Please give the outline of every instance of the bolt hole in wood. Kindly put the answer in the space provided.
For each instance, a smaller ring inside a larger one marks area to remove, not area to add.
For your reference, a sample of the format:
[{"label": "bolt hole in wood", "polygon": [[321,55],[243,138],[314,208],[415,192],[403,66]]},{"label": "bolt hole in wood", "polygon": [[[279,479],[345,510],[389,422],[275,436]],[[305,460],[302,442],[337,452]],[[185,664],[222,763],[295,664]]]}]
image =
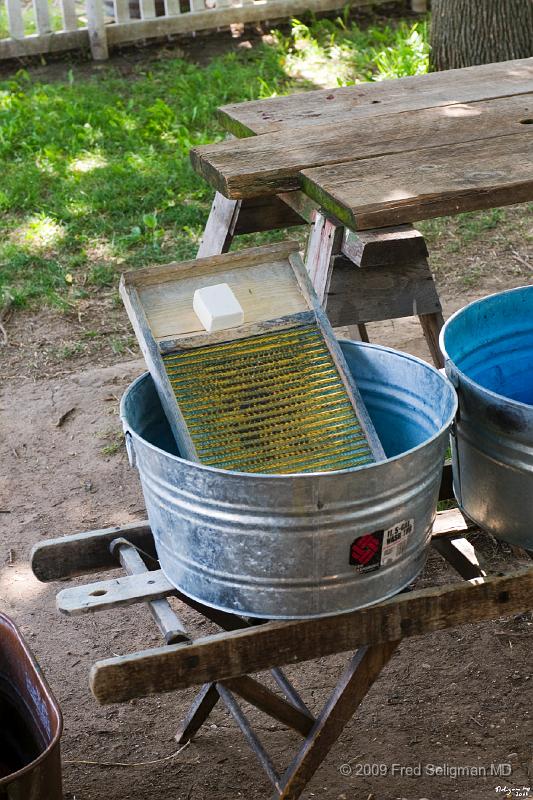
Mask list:
[{"label": "bolt hole in wood", "polygon": [[528,119],[520,120],[520,124],[529,125],[529,124],[533,124],[533,118],[526,118]]},{"label": "bolt hole in wood", "polygon": [[97,597],[107,594],[107,590],[99,589],[90,593],[90,596]]}]

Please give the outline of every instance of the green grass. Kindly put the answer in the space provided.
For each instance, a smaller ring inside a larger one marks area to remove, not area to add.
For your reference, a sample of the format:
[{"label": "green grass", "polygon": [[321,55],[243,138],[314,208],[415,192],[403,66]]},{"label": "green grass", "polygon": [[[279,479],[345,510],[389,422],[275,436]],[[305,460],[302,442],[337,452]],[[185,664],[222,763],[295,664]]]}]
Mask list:
[{"label": "green grass", "polygon": [[423,21],[411,25],[405,21],[380,27],[373,26],[363,29],[350,22],[347,10],[344,15],[334,20],[326,18],[315,20],[310,26],[294,19],[290,35],[284,36],[278,33],[277,40],[285,55],[285,67],[292,76],[324,85],[351,85],[359,81],[381,80],[426,73],[429,68],[429,50],[427,24]]},{"label": "green grass", "polygon": [[124,445],[124,435],[123,431],[110,430],[99,433],[99,438],[106,440],[108,442],[100,448],[101,455],[112,456],[121,451]]},{"label": "green grass", "polygon": [[204,67],[176,58],[138,67],[131,78],[122,77],[110,67],[93,77],[80,79],[65,67],[65,80],[45,83],[22,71],[0,85],[0,301],[12,300],[17,307],[47,304],[69,309],[99,292],[114,293],[118,274],[122,269],[194,256],[208,212],[213,190],[190,169],[188,154],[191,147],[224,136],[215,121],[215,108],[221,104],[267,97],[299,89],[419,73],[427,69],[427,32],[424,23],[411,26],[405,22],[361,29],[345,15],[337,20],[294,21],[289,34],[276,33],[272,42],[217,57]]},{"label": "green grass", "polygon": [[496,229],[502,223],[506,222],[508,216],[504,208],[495,208],[490,210],[473,213],[461,213],[452,218],[439,218],[418,223],[418,226],[429,241],[436,241],[448,231],[448,224],[454,225],[455,236],[449,240],[448,248],[450,252],[459,252],[464,245],[474,241],[488,232]]}]

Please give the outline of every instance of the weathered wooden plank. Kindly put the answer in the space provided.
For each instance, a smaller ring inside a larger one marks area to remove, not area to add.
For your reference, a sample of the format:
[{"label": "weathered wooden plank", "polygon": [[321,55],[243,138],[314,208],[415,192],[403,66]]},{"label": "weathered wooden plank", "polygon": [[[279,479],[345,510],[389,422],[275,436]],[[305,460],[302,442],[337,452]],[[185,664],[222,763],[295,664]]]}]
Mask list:
[{"label": "weathered wooden plank", "polygon": [[68,50],[87,47],[89,38],[87,29],[82,28],[72,31],[58,31],[46,35],[32,34],[20,39],[7,38],[0,40],[0,60],[5,59],[61,52]]},{"label": "weathered wooden plank", "polygon": [[217,690],[226,707],[239,727],[259,763],[263,768],[278,796],[280,787],[280,777],[277,772],[272,761],[245,716],[240,707],[231,694],[225,687],[225,683],[217,683]]},{"label": "weathered wooden plank", "polygon": [[45,35],[51,33],[51,26],[48,0],[33,0],[33,7],[37,31],[39,35]]},{"label": "weathered wooden plank", "polygon": [[390,265],[402,265],[428,256],[427,245],[421,233],[410,225],[403,225],[380,229],[373,229],[356,233],[344,227],[344,235],[341,247],[342,253],[358,266],[363,268]]},{"label": "weathered wooden plank", "polygon": [[271,230],[276,230],[306,224],[306,220],[276,195],[263,197],[253,198],[241,201],[239,212],[232,231],[234,235]]},{"label": "weathered wooden plank", "polygon": [[383,156],[331,167],[322,167],[302,172],[303,190],[353,230],[384,227],[440,216],[533,200],[533,126],[524,125],[524,133],[495,138],[479,143],[458,144],[419,150],[411,154]]},{"label": "weathered wooden plank", "polygon": [[441,538],[462,538],[464,534],[468,531],[476,528],[476,526],[472,521],[465,519],[459,508],[453,508],[437,512],[432,531],[432,541]]},{"label": "weathered wooden plank", "polygon": [[211,682],[204,685],[194,700],[186,716],[181,720],[180,725],[175,735],[176,741],[180,744],[184,744],[192,739],[199,730],[208,717],[220,698],[220,696],[214,683]]},{"label": "weathered wooden plank", "polygon": [[416,260],[399,268],[395,265],[375,267],[371,269],[360,269],[343,256],[336,258],[332,272],[327,296],[326,309],[333,327],[433,313],[441,310],[440,302],[430,270],[425,258]]},{"label": "weathered wooden plank", "polygon": [[223,682],[224,686],[265,713],[297,731],[304,736],[308,735],[313,726],[315,720],[308,710],[304,711],[296,707],[270,690],[249,676],[240,676],[242,677],[229,679]]},{"label": "weathered wooden plank", "polygon": [[161,570],[157,570],[109,580],[100,581],[78,587],[67,588],[58,593],[56,600],[57,607],[59,611],[69,616],[73,616],[103,610],[110,608],[157,600],[169,596],[175,592],[175,587],[170,583]]},{"label": "weathered wooden plank", "polygon": [[77,30],[78,24],[78,20],[76,12],[74,0],[61,0],[61,10],[64,30],[71,31]]},{"label": "weathered wooden plank", "polygon": [[458,574],[466,580],[485,580],[486,573],[481,567],[477,558],[474,548],[466,539],[459,537],[452,539],[441,537],[437,537],[432,540],[432,545],[448,562],[456,571]]},{"label": "weathered wooden plank", "polygon": [[225,253],[229,250],[234,233],[235,224],[239,214],[241,203],[235,200],[231,200],[216,192],[212,204],[209,216],[205,227],[197,254],[197,259]]},{"label": "weathered wooden plank", "polygon": [[237,140],[233,139],[193,148],[190,153],[193,168],[226,197],[237,199],[267,195],[300,189],[299,171],[326,165],[337,165],[387,154],[409,153],[416,150],[464,142],[474,142],[520,132],[522,120],[529,118],[533,112],[533,93],[474,103],[431,108],[358,120],[357,125],[316,125],[306,126],[290,135],[285,131]]},{"label": "weathered wooden plank", "polygon": [[358,84],[354,86],[333,88],[223,106],[217,111],[223,127],[239,137],[275,132],[286,128],[292,130],[303,126],[327,123],[339,123],[343,128],[368,116],[376,117],[392,113],[428,108],[454,103],[466,103],[532,92],[533,58],[528,58],[404,78],[388,81]]},{"label": "weathered wooden plank", "polygon": [[291,253],[298,252],[299,243],[290,239],[285,241],[269,244],[230,253],[203,257],[200,262],[200,259],[172,263],[142,268],[125,273],[125,278],[129,285],[141,288],[171,280],[176,277],[178,265],[180,276],[195,275],[201,268],[202,274],[217,273],[225,268],[230,269],[245,268],[253,264],[259,264],[264,262],[281,260],[288,257]]},{"label": "weathered wooden plank", "polygon": [[235,633],[223,633],[201,639],[190,645],[176,645],[103,660],[93,665],[90,678],[92,692],[100,703],[119,702],[145,695],[164,692],[260,671],[272,667],[316,658],[370,644],[385,644],[402,638],[528,611],[533,605],[533,568],[490,579],[477,585],[460,584],[422,590],[406,594],[372,607],[332,617],[267,624]]},{"label": "weathered wooden plank", "polygon": [[440,333],[444,325],[444,319],[441,311],[429,313],[420,313],[418,317],[423,333],[425,339],[433,361],[436,367],[440,369],[444,368],[444,358],[440,349],[439,340]]},{"label": "weathered wooden plank", "polygon": [[20,39],[24,38],[24,23],[22,13],[22,5],[21,0],[6,0],[6,7],[8,22],[8,27],[10,35],[13,39]]},{"label": "weathered wooden plank", "polygon": [[279,193],[278,198],[291,209],[307,223],[312,223],[314,220],[315,212],[319,210],[319,206],[302,192],[300,191],[293,191],[285,193]]},{"label": "weathered wooden plank", "polygon": [[[309,238],[305,262],[307,272],[319,300],[325,307],[332,276],[334,258],[340,251],[344,228],[338,221],[330,218],[322,212],[316,211],[312,230]],[[333,326],[338,325],[330,318]]]},{"label": "weathered wooden plank", "polygon": [[[107,38],[110,45],[152,37],[163,37],[173,34],[210,29],[227,26],[233,23],[251,23],[269,19],[287,18],[307,11],[322,12],[343,8],[341,0],[268,0],[268,2],[258,3],[196,11],[172,17],[161,17],[151,20],[136,20],[120,26],[109,26]],[[387,2],[387,0],[352,0],[351,6],[359,6]]]},{"label": "weathered wooden plank", "polygon": [[[155,622],[164,637],[166,644],[173,644],[183,641],[191,641],[191,637],[188,633],[184,624],[165,598],[161,598],[148,602],[148,607]],[[122,566],[128,575],[142,574],[146,576],[149,571],[139,552],[132,544],[122,537],[120,537],[112,543],[112,550],[118,554]]]},{"label": "weathered wooden plank", "polygon": [[31,567],[34,574],[40,581],[47,582],[67,579],[81,575],[115,568],[119,566],[118,556],[111,553],[110,544],[119,537],[124,537],[132,544],[155,557],[155,546],[148,520],[117,527],[112,527],[51,539],[35,545],[30,556]]},{"label": "weathered wooden plank", "polygon": [[324,342],[339,374],[349,399],[354,409],[373,456],[376,461],[386,460],[386,455],[369,414],[364,403],[353,375],[349,370],[340,346],[332,330],[331,324],[322,307],[320,300],[314,291],[305,267],[301,260],[299,253],[293,253],[289,255],[289,260],[299,283],[302,293],[315,315],[316,322],[323,336]]}]

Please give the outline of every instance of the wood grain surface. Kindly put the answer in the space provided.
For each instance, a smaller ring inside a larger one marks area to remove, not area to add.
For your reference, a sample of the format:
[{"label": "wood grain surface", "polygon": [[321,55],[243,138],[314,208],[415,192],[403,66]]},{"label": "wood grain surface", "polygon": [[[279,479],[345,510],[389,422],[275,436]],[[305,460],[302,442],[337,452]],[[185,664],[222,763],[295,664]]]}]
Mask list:
[{"label": "wood grain surface", "polygon": [[398,154],[329,167],[322,167],[302,172],[303,190],[352,230],[385,227],[435,217],[533,200],[533,125],[524,125],[524,133],[484,140],[481,147],[479,142],[421,149],[411,156]]},{"label": "wood grain surface", "polygon": [[524,93],[533,92],[533,58],[529,58],[405,78],[358,84],[354,86],[326,89],[224,106],[217,110],[221,124],[229,131],[240,137],[274,132],[284,129],[289,132],[302,126],[336,122],[343,126],[369,116],[376,117],[386,114],[458,103],[466,103]]},{"label": "wood grain surface", "polygon": [[405,153],[414,158],[418,149],[459,143],[480,141],[480,147],[485,147],[485,140],[524,132],[524,121],[533,118],[533,94],[524,94],[487,101],[447,105],[433,108],[395,113],[345,123],[305,126],[288,136],[286,130],[239,140],[233,139],[191,149],[191,159],[194,167],[211,185],[228,198],[251,198],[300,189],[299,171],[325,165],[335,165],[388,154]]},{"label": "wood grain surface", "polygon": [[478,584],[455,584],[408,593],[372,607],[331,617],[265,624],[252,629],[208,636],[191,644],[152,649],[100,661],[92,667],[90,681],[93,694],[100,703],[118,702],[141,696],[174,690],[260,671],[273,666],[295,663],[349,650],[363,645],[395,642],[402,638],[528,611],[533,603],[533,568],[486,580]]}]

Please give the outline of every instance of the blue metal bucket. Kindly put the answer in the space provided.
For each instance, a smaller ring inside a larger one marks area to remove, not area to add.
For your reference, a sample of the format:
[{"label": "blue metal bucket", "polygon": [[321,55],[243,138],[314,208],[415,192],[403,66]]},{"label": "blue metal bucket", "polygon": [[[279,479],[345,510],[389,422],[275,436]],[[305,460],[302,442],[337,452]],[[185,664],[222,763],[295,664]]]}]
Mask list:
[{"label": "blue metal bucket", "polygon": [[446,363],[446,373],[456,388],[459,400],[459,410],[452,439],[454,490],[459,505],[472,520],[499,538],[526,548],[533,548],[533,286],[527,286],[486,297],[465,307],[450,318],[441,332],[440,344]]},{"label": "blue metal bucket", "polygon": [[276,619],[322,616],[365,606],[395,594],[412,581],[424,565],[435,512],[449,428],[458,405],[453,387],[436,369],[414,357],[382,347],[354,342],[340,343],[389,460],[337,472],[278,475],[249,474],[218,469],[180,459],[150,376],[146,375],[134,382],[122,397],[121,412],[131,462],[137,466],[161,566],[169,580],[184,593],[208,605],[241,614]]}]

